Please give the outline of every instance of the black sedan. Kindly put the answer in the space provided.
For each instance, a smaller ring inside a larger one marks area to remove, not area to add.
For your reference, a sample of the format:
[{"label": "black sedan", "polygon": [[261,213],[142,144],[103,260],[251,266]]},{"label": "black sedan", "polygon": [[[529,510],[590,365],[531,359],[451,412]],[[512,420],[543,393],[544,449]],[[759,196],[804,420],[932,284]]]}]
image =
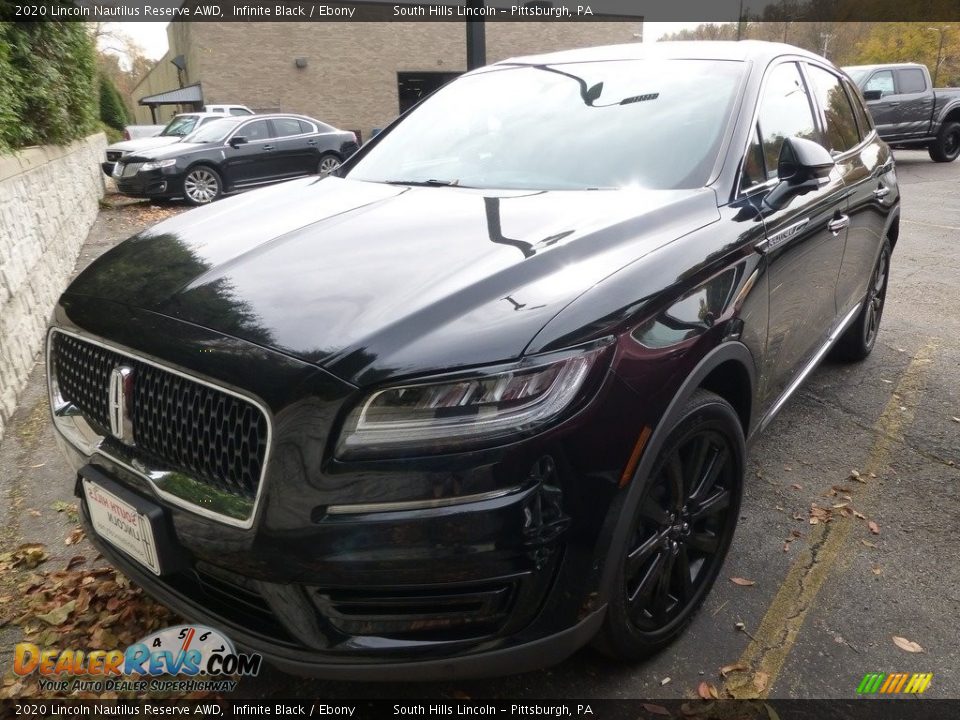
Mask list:
[{"label": "black sedan", "polygon": [[266,115],[229,117],[212,121],[174,145],[133,153],[122,158],[114,167],[112,175],[121,193],[135,197],[162,198],[184,198],[189,204],[202,205],[218,199],[222,194],[311,174],[325,175],[333,170],[358,148],[356,134],[343,131],[306,116],[282,114]]},{"label": "black sedan", "polygon": [[737,525],[749,447],[828,351],[849,362],[866,358],[877,341],[901,214],[894,162],[849,78],[821,57],[780,43],[705,43],[612,46],[513,60],[467,73],[416,106],[326,177],[296,180],[172,218],[114,248],[87,268],[60,297],[47,343],[52,415],[62,446],[78,471],[72,482],[90,537],[111,562],[185,617],[214,626],[282,668],[334,678],[397,679],[507,673],[559,661],[589,641],[625,661],[662,649],[687,626],[717,577]]}]

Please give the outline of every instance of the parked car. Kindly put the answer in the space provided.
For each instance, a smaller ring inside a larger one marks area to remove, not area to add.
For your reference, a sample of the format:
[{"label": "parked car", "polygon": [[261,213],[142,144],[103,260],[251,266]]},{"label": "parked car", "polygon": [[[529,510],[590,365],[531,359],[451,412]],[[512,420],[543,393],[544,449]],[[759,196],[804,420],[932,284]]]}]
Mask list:
[{"label": "parked car", "polygon": [[106,149],[106,161],[100,165],[104,173],[108,175],[112,175],[116,163],[130,153],[171,145],[178,142],[195,130],[213,120],[223,119],[223,114],[207,113],[183,113],[175,116],[156,136],[124,141],[109,145]]},{"label": "parked car", "polygon": [[315,173],[323,175],[332,171],[357,148],[356,136],[306,116],[275,114],[246,117],[221,117],[196,131],[176,145],[134,153],[122,158],[114,169],[113,176],[121,193],[137,197],[164,198],[183,197],[188,203],[199,205],[214,201],[225,193]]},{"label": "parked car", "polygon": [[254,111],[247,107],[242,105],[227,105],[222,104],[218,105],[205,105],[203,109],[204,112],[215,113],[222,115],[241,116],[254,114]]},{"label": "parked car", "polygon": [[123,138],[128,141],[158,136],[167,125],[148,124],[125,125],[123,132]]},{"label": "parked car", "polygon": [[[87,533],[104,557],[182,616],[219,628],[281,668],[333,678],[397,679],[511,673],[560,661],[591,639],[614,657],[631,660],[663,648],[683,631],[713,585],[732,541],[747,473],[746,449],[829,351],[849,361],[869,356],[879,333],[891,256],[899,234],[900,200],[893,158],[845,75],[825,59],[792,46],[752,42],[613,46],[513,59],[460,76],[404,115],[326,177],[296,180],[170,218],[99,257],[70,285],[59,301],[47,342],[51,405],[58,438],[79,474],[75,487]],[[253,135],[245,119],[199,132],[216,135],[216,152],[229,156],[231,137]],[[181,159],[162,149],[149,162]]]},{"label": "parked car", "polygon": [[880,137],[896,148],[926,148],[934,162],[953,162],[960,154],[960,88],[933,88],[926,65],[911,63],[892,64],[852,66],[843,68],[862,90]]}]

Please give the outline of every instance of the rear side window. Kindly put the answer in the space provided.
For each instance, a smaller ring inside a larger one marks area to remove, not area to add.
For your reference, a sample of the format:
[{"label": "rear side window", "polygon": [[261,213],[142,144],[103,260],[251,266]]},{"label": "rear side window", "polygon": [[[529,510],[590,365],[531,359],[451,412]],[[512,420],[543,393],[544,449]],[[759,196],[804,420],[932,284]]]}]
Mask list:
[{"label": "rear side window", "polygon": [[810,100],[796,64],[790,62],[777,65],[769,72],[760,105],[759,124],[767,176],[769,178],[776,177],[780,151],[784,140],[789,137],[796,137],[821,142],[820,135],[815,125]]},{"label": "rear side window", "polygon": [[873,74],[864,87],[864,91],[879,90],[884,95],[893,94],[895,91],[894,86],[893,73],[889,70],[884,70]]},{"label": "rear side window", "polygon": [[926,88],[926,81],[922,70],[915,68],[898,70],[899,93],[914,93],[923,92]]},{"label": "rear side window", "polygon": [[859,137],[855,116],[846,93],[838,77],[822,68],[811,65],[806,65],[815,95],[824,114],[827,146],[832,153],[841,153],[851,149],[859,143]]},{"label": "rear side window", "polygon": [[860,132],[861,138],[865,137],[872,131],[873,127],[870,117],[863,105],[859,95],[851,84],[844,82],[851,100],[857,122]]},{"label": "rear side window", "polygon": [[292,118],[280,118],[272,120],[277,137],[287,137],[301,134],[303,131],[299,120]]},{"label": "rear side window", "polygon": [[229,113],[234,116],[240,116],[254,114],[249,111],[242,108],[230,108]]}]

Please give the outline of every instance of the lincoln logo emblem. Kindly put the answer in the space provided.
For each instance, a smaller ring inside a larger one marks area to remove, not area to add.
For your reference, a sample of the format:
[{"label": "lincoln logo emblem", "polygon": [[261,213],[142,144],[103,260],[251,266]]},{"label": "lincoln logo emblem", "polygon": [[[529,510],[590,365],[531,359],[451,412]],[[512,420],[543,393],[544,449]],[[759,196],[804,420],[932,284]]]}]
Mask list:
[{"label": "lincoln logo emblem", "polygon": [[132,368],[128,366],[119,366],[113,370],[110,377],[109,396],[109,410],[110,430],[112,435],[122,442],[129,445],[133,444],[132,402],[134,377]]}]

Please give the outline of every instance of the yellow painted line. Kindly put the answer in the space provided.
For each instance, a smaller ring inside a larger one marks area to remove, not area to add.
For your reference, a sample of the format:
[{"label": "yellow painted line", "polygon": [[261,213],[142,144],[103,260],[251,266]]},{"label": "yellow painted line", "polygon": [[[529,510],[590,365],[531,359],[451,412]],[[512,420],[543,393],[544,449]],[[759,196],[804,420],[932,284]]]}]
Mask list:
[{"label": "yellow painted line", "polygon": [[[798,554],[738,663],[750,668],[751,672],[737,672],[728,676],[725,685],[728,693],[735,698],[754,698],[767,696],[795,643],[806,617],[824,582],[833,568],[852,529],[861,521],[836,516],[829,522],[810,527],[809,545]],[[884,410],[874,426],[876,439],[861,473],[867,483],[857,495],[862,498],[871,493],[873,485],[869,478],[870,472],[879,475],[885,471],[905,427],[912,423],[923,385],[923,372],[930,363],[936,345],[931,341],[916,354],[904,372]],[[768,679],[759,692],[752,680],[756,672],[767,672]]]}]

